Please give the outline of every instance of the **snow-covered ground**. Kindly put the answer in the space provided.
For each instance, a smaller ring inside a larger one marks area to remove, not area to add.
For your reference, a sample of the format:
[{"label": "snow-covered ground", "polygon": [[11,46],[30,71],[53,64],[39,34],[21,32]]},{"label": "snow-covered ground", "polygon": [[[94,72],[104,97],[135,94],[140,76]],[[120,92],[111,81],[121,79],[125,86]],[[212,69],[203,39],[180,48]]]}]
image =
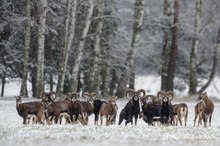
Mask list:
[{"label": "snow-covered ground", "polygon": [[[195,98],[175,98],[173,103],[186,102],[189,108],[189,115],[186,127],[164,126],[149,126],[140,119],[139,118],[137,126],[132,125],[125,126],[123,122],[122,125],[102,126],[96,126],[93,124],[94,116],[91,116],[89,120],[89,125],[86,126],[78,125],[22,125],[22,118],[18,116],[15,106],[15,100],[12,96],[19,95],[20,83],[16,81],[5,85],[5,97],[0,99],[0,146],[9,146],[13,145],[20,146],[40,146],[38,145],[46,146],[50,145],[57,146],[61,145],[66,146],[93,146],[111,146],[115,145],[126,146],[150,145],[165,146],[169,145],[180,146],[190,145],[197,146],[204,145],[215,146],[220,144],[220,103],[218,100],[214,100],[215,106],[212,123],[212,127],[205,128],[201,127],[193,127],[194,111],[194,107],[196,103]],[[160,77],[150,76],[146,77],[136,77],[135,86],[137,89],[142,88],[146,90],[150,94],[155,94],[160,88]],[[207,90],[207,94],[219,98],[219,94],[218,90],[220,79],[216,78],[215,79]],[[124,99],[119,99],[117,103],[119,107],[118,114],[128,101]],[[187,86],[186,90],[182,92],[175,91],[177,97],[179,97],[187,95]],[[33,98],[25,98],[23,102],[34,100]],[[28,90],[31,91],[29,82]],[[181,80],[179,84],[184,84]],[[118,116],[117,121],[118,123]]]},{"label": "snow-covered ground", "polygon": [[[37,146],[41,145],[46,146],[50,145],[57,146],[61,145],[66,146],[72,145],[79,146],[109,146],[118,145],[122,146],[145,145],[157,145],[162,146],[173,145],[177,146],[188,145],[200,146],[201,145],[220,145],[220,103],[215,100],[215,108],[212,123],[212,127],[205,128],[203,127],[193,127],[193,121],[194,115],[193,108],[196,102],[192,101],[184,101],[188,104],[189,108],[189,115],[186,127],[166,126],[149,126],[140,119],[139,118],[137,126],[132,125],[125,126],[123,121],[122,125],[102,126],[96,126],[93,124],[94,116],[90,116],[89,125],[85,126],[79,125],[23,125],[22,122],[22,118],[18,116],[15,106],[15,98],[8,98],[0,99],[0,146],[9,146],[13,145],[20,146]],[[128,100],[122,99],[117,101],[119,108],[119,113]],[[24,102],[31,100],[37,100],[32,98],[24,99]],[[183,101],[175,101],[174,99],[173,103],[178,103]],[[118,116],[117,121],[118,123]]]}]

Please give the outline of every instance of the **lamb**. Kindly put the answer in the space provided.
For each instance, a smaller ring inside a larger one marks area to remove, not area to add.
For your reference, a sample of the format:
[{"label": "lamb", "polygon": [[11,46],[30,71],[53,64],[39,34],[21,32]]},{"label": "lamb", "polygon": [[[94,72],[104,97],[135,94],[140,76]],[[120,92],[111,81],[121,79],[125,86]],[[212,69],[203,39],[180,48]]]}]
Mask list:
[{"label": "lamb", "polygon": [[106,120],[106,126],[110,125],[112,124],[112,120],[113,122],[115,117],[116,117],[118,108],[117,107],[116,103],[117,97],[118,96],[112,96],[111,98],[110,96],[107,102],[102,104],[100,111],[100,115],[101,125],[103,125],[103,119],[105,116]]},{"label": "lamb", "polygon": [[135,119],[135,125],[137,125],[137,122],[138,116],[140,112],[141,111],[142,111],[140,103],[140,99],[144,97],[145,95],[145,90],[141,89],[140,89],[136,91],[132,89],[128,89],[125,94],[126,97],[129,101],[122,110],[119,116],[119,124],[118,122],[119,126],[125,118],[125,125],[126,125],[131,122],[132,126],[133,124],[133,116]]},{"label": "lamb", "polygon": [[175,126],[178,126],[178,120],[180,124],[182,127],[184,121],[184,125],[187,126],[188,109],[188,107],[186,103],[180,103],[178,104],[172,105],[173,109],[173,121]]},{"label": "lamb", "polygon": [[30,119],[33,115],[37,117],[37,123],[43,124],[42,120],[44,115],[44,106],[42,102],[38,101],[22,103],[22,97],[20,96],[15,96],[16,100],[16,108],[19,116],[23,118],[23,124],[27,124],[27,120],[29,121]]},{"label": "lamb", "polygon": [[195,122],[197,118],[198,114],[199,116],[199,120],[198,125],[199,127],[199,122],[200,124],[202,119],[204,123],[204,127],[207,127],[207,123],[209,119],[209,125],[211,128],[211,122],[212,116],[214,109],[214,104],[209,98],[206,92],[203,93],[196,99],[200,101],[195,107],[195,112],[194,125],[195,127]]}]

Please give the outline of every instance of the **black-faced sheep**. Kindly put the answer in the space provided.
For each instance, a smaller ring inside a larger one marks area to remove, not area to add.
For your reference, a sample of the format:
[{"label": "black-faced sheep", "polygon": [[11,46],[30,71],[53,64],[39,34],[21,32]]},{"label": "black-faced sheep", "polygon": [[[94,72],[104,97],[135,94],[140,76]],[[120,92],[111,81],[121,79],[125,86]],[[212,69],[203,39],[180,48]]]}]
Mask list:
[{"label": "black-faced sheep", "polygon": [[131,122],[132,126],[133,124],[133,116],[135,119],[135,125],[137,125],[137,122],[138,116],[142,110],[141,108],[140,99],[144,97],[145,95],[145,90],[141,89],[140,89],[136,91],[132,89],[128,89],[125,94],[126,97],[129,101],[122,110],[119,116],[119,125],[121,124],[124,119],[125,119],[125,125],[126,125]]}]

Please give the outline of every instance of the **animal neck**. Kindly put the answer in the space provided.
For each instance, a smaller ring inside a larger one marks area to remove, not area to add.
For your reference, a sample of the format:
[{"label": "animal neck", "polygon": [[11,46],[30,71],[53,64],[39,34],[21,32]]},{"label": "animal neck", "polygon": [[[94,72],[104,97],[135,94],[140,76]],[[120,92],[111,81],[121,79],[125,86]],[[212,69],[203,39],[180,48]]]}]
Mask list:
[{"label": "animal neck", "polygon": [[19,115],[21,116],[20,110],[19,106],[20,108],[21,102],[16,102],[16,108]]},{"label": "animal neck", "polygon": [[142,112],[142,110],[141,101],[139,99],[139,104],[140,112]]},{"label": "animal neck", "polygon": [[168,106],[169,105],[168,102],[164,102],[163,101],[162,106]]},{"label": "animal neck", "polygon": [[203,99],[202,102],[206,109],[207,105],[206,107],[206,103]]}]

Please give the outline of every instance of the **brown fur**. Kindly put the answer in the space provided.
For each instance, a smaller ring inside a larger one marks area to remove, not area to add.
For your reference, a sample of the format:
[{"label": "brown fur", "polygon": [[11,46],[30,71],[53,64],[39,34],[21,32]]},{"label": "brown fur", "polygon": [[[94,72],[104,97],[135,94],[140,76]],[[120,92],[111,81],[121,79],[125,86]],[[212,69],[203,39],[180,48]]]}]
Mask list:
[{"label": "brown fur", "polygon": [[202,119],[204,123],[204,127],[207,127],[207,123],[209,119],[209,126],[211,126],[211,122],[212,116],[214,109],[214,104],[208,97],[207,93],[206,92],[202,94],[198,97],[197,101],[198,100],[200,101],[195,107],[195,112],[194,125],[195,127],[195,121],[196,121],[198,114],[199,116],[199,120],[198,125],[198,127],[200,123],[201,125],[201,121]]},{"label": "brown fur", "polygon": [[32,115],[35,115],[37,118],[37,123],[43,124],[42,120],[44,115],[44,107],[42,102],[38,101],[22,103],[21,104],[22,100],[21,96],[17,96],[15,97],[16,99],[16,108],[19,115],[20,116],[23,118],[23,124],[27,124],[27,119],[29,122],[31,114]]},{"label": "brown fur", "polygon": [[[188,108],[187,104],[183,103],[181,103],[173,105],[173,115],[174,125],[178,126],[178,121],[182,127],[183,123],[184,122],[184,125],[187,126],[188,109]],[[184,118],[184,121],[183,120]]]},{"label": "brown fur", "polygon": [[117,108],[116,101],[117,97],[113,96],[114,97],[110,97],[109,100],[105,103],[103,103],[100,109],[100,113],[101,125],[103,124],[103,117],[107,118],[106,119],[106,126],[109,125],[111,125],[117,113]]}]

